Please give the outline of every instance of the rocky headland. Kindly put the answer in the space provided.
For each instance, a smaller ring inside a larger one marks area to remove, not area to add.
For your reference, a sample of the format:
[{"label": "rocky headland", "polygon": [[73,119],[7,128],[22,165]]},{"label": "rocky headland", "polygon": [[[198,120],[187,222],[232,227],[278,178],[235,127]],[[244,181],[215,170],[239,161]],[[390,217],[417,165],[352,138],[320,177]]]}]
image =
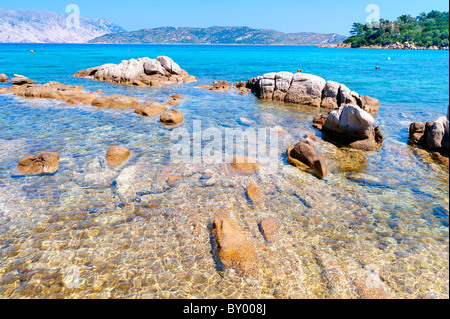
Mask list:
[{"label": "rocky headland", "polygon": [[[449,46],[420,46],[414,43],[412,44],[408,42],[401,43],[397,42],[392,44],[382,46],[380,45],[368,45],[356,47],[356,48],[361,49],[381,49],[402,50],[449,50]],[[338,43],[340,44],[335,44],[319,46],[319,48],[344,48],[349,49],[354,47],[349,43]]]}]

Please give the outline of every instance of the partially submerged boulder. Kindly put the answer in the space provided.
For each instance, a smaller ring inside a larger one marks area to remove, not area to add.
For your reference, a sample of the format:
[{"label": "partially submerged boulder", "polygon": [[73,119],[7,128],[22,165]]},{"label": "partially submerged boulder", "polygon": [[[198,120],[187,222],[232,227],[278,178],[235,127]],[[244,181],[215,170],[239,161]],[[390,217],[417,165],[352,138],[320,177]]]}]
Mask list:
[{"label": "partially submerged boulder", "polygon": [[214,80],[213,85],[201,85],[198,87],[203,88],[208,90],[217,91],[232,89],[233,88],[233,84],[230,83],[230,85],[227,81],[223,80],[219,80],[221,81],[215,81]]},{"label": "partially submerged boulder", "polygon": [[[411,143],[421,146],[432,152],[437,153],[432,157],[439,158],[443,155],[448,158],[449,154],[449,119],[445,116],[443,116],[433,121],[429,121],[425,123],[421,122],[414,122],[410,124],[409,131],[409,139]],[[448,160],[440,160],[444,163],[448,162]],[[438,155],[440,152],[441,156]]]},{"label": "partially submerged boulder", "polygon": [[30,84],[34,84],[34,81],[22,75],[14,74],[14,76],[11,81],[13,85],[21,85]]},{"label": "partially submerged boulder", "polygon": [[139,103],[137,98],[131,97],[124,95],[118,94],[114,94],[112,95],[108,95],[100,97],[98,97],[92,101],[92,105],[98,107],[108,107],[122,109],[133,108],[137,108],[141,106],[141,104]]},{"label": "partially submerged boulder", "polygon": [[[366,151],[370,151],[374,150],[380,146],[383,140],[383,136],[379,126],[374,125],[374,118],[368,113],[356,105],[346,104],[331,112],[326,117],[326,119],[321,129],[324,137],[325,138],[340,145]],[[324,115],[321,115],[320,119],[324,119]],[[320,125],[316,125],[319,129]]]},{"label": "partially submerged boulder", "polygon": [[53,81],[49,82],[41,85],[41,84],[14,85],[6,90],[7,93],[12,93],[19,96],[30,98],[48,98],[60,100],[72,104],[91,104],[93,100],[97,98],[98,96],[91,92],[84,92],[84,86],[68,85]]},{"label": "partially submerged boulder", "polygon": [[108,149],[106,156],[107,163],[112,166],[117,166],[121,164],[127,160],[130,156],[131,153],[129,149],[123,147],[119,147],[114,145],[111,145]]},{"label": "partially submerged boulder", "polygon": [[179,111],[175,109],[172,109],[168,111],[161,114],[160,119],[164,124],[173,125],[177,124],[182,122],[184,118],[183,114]]},{"label": "partially submerged boulder", "polygon": [[59,153],[55,152],[41,152],[31,156],[27,156],[23,158],[18,161],[18,168],[21,173],[27,175],[53,174],[58,171],[59,167],[59,163],[60,157]]},{"label": "partially submerged boulder", "polygon": [[5,74],[0,74],[0,83],[9,82],[9,77]]},{"label": "partially submerged boulder", "polygon": [[148,100],[150,101],[146,101],[143,105],[136,108],[136,113],[146,116],[151,116],[159,114],[165,112],[168,108],[163,104],[154,101]]},{"label": "partially submerged boulder", "polygon": [[222,212],[215,215],[212,224],[212,236],[214,240],[214,252],[225,268],[232,268],[236,270],[238,274],[246,276],[256,275],[258,268],[258,261],[255,249],[244,234],[239,227],[227,213]]},{"label": "partially submerged boulder", "polygon": [[314,170],[315,174],[320,178],[324,178],[327,173],[327,168],[326,161],[322,154],[321,154],[315,150],[313,139],[307,138],[289,147],[286,152],[288,162],[295,166],[306,166]]},{"label": "partially submerged boulder", "polygon": [[263,99],[273,99],[273,100],[312,106],[319,107],[329,110],[335,109],[345,104],[350,104],[357,105],[368,112],[377,112],[379,107],[379,100],[368,96],[361,96],[343,84],[332,81],[326,81],[322,78],[315,75],[299,72],[294,74],[290,72],[274,72],[265,74],[248,80],[246,86],[253,92],[255,92],[257,97]]},{"label": "partially submerged boulder", "polygon": [[121,84],[141,86],[157,86],[163,83],[186,82],[196,81],[195,77],[191,76],[169,57],[165,56],[160,56],[156,59],[151,59],[147,57],[136,59],[124,60],[118,64],[106,64],[99,66],[78,71],[74,76],[81,77],[92,77],[97,80]]}]

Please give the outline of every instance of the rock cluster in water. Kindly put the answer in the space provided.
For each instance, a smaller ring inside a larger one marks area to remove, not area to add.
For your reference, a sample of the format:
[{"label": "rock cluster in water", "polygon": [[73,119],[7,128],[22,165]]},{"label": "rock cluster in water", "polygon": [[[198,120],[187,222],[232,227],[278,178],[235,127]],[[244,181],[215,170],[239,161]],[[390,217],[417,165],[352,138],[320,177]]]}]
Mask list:
[{"label": "rock cluster in water", "polygon": [[198,87],[213,91],[222,91],[231,89],[235,88],[238,93],[243,94],[247,93],[250,91],[247,87],[247,83],[244,81],[236,82],[235,84],[231,83],[228,83],[228,82],[224,80],[219,80],[221,81],[215,81],[214,80],[213,85],[201,85]]},{"label": "rock cluster in water", "polygon": [[330,112],[327,115],[323,114],[318,115],[314,120],[314,126],[322,131],[324,138],[339,145],[361,150],[366,151],[371,151],[376,149],[382,144],[383,136],[380,126],[374,125],[374,118],[368,113],[356,105],[346,104],[341,106],[337,109]]},{"label": "rock cluster in water", "polygon": [[77,77],[92,77],[97,80],[122,84],[140,86],[158,86],[164,83],[189,82],[197,80],[195,77],[190,75],[169,57],[165,56],[160,56],[156,59],[151,59],[147,57],[136,59],[124,60],[119,64],[107,64],[78,71],[75,75]]},{"label": "rock cluster in water", "polygon": [[[103,92],[99,89],[95,95],[93,92],[86,92],[83,86],[71,85],[67,85],[57,82],[51,81],[44,84],[36,84],[30,79],[24,76],[15,75],[12,81],[13,85],[0,93],[12,93],[18,96],[33,98],[44,98],[60,100],[70,104],[90,104],[96,107],[106,107],[120,109],[126,109],[130,108],[135,109],[136,113],[145,116],[151,116],[160,114],[167,111],[167,107],[160,103],[151,100],[147,101],[142,105],[137,98],[119,94],[99,96]],[[173,119],[173,123],[168,124],[176,124],[182,121],[183,115],[178,110],[171,110],[171,114],[177,114]],[[168,105],[177,105],[183,96],[175,93]]]},{"label": "rock cluster in water", "polygon": [[328,109],[335,109],[345,104],[353,104],[368,112],[377,112],[379,108],[379,100],[368,96],[361,96],[343,84],[332,81],[328,81],[318,76],[305,73],[282,72],[277,72],[268,73],[264,75],[249,79],[246,86],[251,89],[260,99],[269,99],[291,103],[295,103]]},{"label": "rock cluster in water", "polygon": [[449,165],[449,119],[445,115],[433,121],[423,122],[412,122],[409,128],[409,139],[412,144],[418,145],[432,152],[432,155],[447,166]]}]

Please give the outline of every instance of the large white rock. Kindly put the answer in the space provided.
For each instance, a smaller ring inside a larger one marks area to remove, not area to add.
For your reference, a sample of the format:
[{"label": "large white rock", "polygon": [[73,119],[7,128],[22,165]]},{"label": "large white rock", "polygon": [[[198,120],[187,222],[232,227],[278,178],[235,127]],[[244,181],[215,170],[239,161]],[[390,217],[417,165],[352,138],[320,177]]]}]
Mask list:
[{"label": "large white rock", "polygon": [[123,60],[119,65],[111,64],[107,64],[103,65],[99,68],[95,74],[95,79],[105,81],[111,81],[119,83],[129,83],[140,77],[140,75],[144,73],[144,68],[142,63],[135,59],[129,60]]},{"label": "large white rock", "polygon": [[182,74],[182,70],[178,64],[173,61],[170,57],[166,56],[161,56],[157,57],[157,60],[162,66],[166,70],[171,74]]},{"label": "large white rock", "polygon": [[361,138],[369,138],[373,136],[373,130],[374,118],[368,113],[355,105],[345,104],[338,109],[330,112],[326,121],[322,129],[334,132],[339,134],[348,135]]},{"label": "large white rock", "polygon": [[323,91],[323,95],[322,102],[321,106],[327,109],[334,109],[338,107],[339,107],[340,103],[339,98],[339,92],[341,84],[337,82],[333,81],[328,81],[325,86]]},{"label": "large white rock", "polygon": [[446,116],[443,116],[438,118],[438,119],[434,121],[430,121],[426,123],[425,132],[425,141],[426,147],[432,150],[437,150],[442,149],[448,152],[449,134],[449,121]]},{"label": "large white rock", "polygon": [[357,101],[354,92],[349,89],[346,85],[342,84],[340,84],[340,89],[339,96],[340,104],[350,104],[357,105]]},{"label": "large white rock", "polygon": [[294,74],[290,72],[286,72],[282,71],[275,74],[275,85],[273,97],[274,100],[283,101],[284,101],[286,94],[290,87]]},{"label": "large white rock", "polygon": [[142,58],[138,59],[143,65],[144,70],[145,74],[150,75],[156,74],[165,75],[166,73],[165,69],[164,68],[159,61],[155,59],[151,59],[147,57]]},{"label": "large white rock", "polygon": [[323,78],[311,74],[301,73],[296,73],[293,77],[291,85],[285,97],[286,102],[294,103],[298,103],[302,104],[315,106],[320,107],[322,99],[322,93],[325,86],[326,82]]},{"label": "large white rock", "polygon": [[34,84],[34,81],[22,75],[14,74],[14,76],[11,81],[13,85],[19,85],[30,84]]}]

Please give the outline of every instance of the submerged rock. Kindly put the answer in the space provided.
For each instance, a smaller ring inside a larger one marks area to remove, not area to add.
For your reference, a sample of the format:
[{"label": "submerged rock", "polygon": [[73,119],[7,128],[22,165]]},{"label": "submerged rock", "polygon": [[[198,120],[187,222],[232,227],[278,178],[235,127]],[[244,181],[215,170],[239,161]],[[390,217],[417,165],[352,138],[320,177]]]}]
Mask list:
[{"label": "submerged rock", "polygon": [[256,185],[252,184],[247,188],[247,195],[248,197],[254,205],[261,205],[263,202],[264,204],[264,197]]},{"label": "submerged rock", "polygon": [[238,226],[227,213],[216,213],[212,223],[212,235],[214,239],[214,247],[215,253],[225,267],[234,269],[241,275],[247,276],[256,274],[258,270],[258,262],[256,252],[254,248]]},{"label": "submerged rock", "polygon": [[109,165],[116,166],[120,165],[124,162],[129,158],[131,153],[129,149],[122,147],[111,145],[108,150],[106,155],[106,159]]},{"label": "submerged rock", "polygon": [[18,161],[18,168],[20,172],[27,175],[44,174],[53,174],[58,171],[59,167],[59,163],[60,157],[59,153],[55,152],[41,152],[31,156],[27,156]]},{"label": "submerged rock", "polygon": [[174,125],[182,122],[184,118],[183,114],[179,111],[175,109],[172,109],[168,111],[161,114],[160,119],[164,124]]},{"label": "submerged rock", "polygon": [[160,56],[156,59],[151,59],[147,57],[137,59],[124,60],[119,64],[108,64],[78,71],[74,76],[81,77],[92,77],[97,80],[121,84],[142,86],[146,85],[151,86],[157,86],[163,83],[186,82],[196,81],[195,77],[191,76],[169,57],[165,56]]},{"label": "submerged rock", "polygon": [[34,81],[22,75],[14,74],[14,76],[11,81],[13,85],[21,85],[30,84],[34,84]]},{"label": "submerged rock", "polygon": [[84,86],[68,85],[53,81],[51,81],[43,85],[39,84],[14,85],[6,90],[8,92],[16,94],[14,95],[30,98],[48,98],[60,100],[72,104],[91,104],[91,102],[99,97],[91,92],[84,92]]},{"label": "submerged rock", "polygon": [[9,77],[5,74],[0,74],[0,83],[7,82],[9,82]]},{"label": "submerged rock", "polygon": [[[333,142],[349,147],[361,150],[368,151],[374,150],[382,144],[383,138],[380,127],[375,125],[374,124],[374,118],[369,114],[358,106],[349,104],[345,104],[338,109],[330,112],[326,117],[326,119],[321,129],[325,138]],[[320,129],[320,125],[315,126]]]},{"label": "submerged rock", "polygon": [[280,222],[277,218],[272,217],[268,217],[262,219],[259,225],[261,232],[264,237],[268,242],[272,242],[276,239],[279,234],[279,231],[281,227],[281,223]]},{"label": "submerged rock", "polygon": [[256,159],[250,157],[244,156],[238,156],[233,158],[231,165],[232,167],[241,172],[246,174],[250,174],[259,172],[259,167],[256,161]]},{"label": "submerged rock", "polygon": [[137,98],[131,97],[124,95],[119,94],[115,94],[113,95],[109,95],[95,98],[92,102],[92,105],[98,107],[108,107],[121,109],[132,108],[137,108],[141,106],[141,104],[139,103]]},{"label": "submerged rock", "polygon": [[298,166],[306,165],[308,167],[314,170],[315,174],[320,178],[324,178],[327,173],[327,167],[325,159],[322,154],[318,153],[314,147],[314,143],[312,139],[307,138],[289,147],[286,152],[288,162],[293,165]]}]

